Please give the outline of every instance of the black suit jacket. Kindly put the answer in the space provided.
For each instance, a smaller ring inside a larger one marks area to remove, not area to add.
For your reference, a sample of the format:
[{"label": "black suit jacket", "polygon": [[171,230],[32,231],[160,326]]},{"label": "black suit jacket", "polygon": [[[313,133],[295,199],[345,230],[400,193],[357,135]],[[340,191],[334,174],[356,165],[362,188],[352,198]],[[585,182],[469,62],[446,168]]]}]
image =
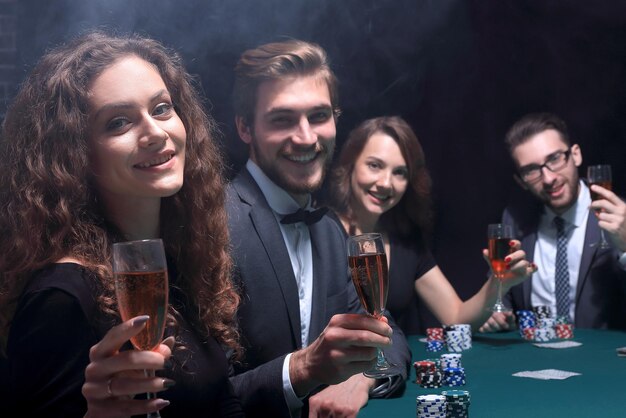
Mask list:
[{"label": "black suit jacket", "polygon": [[[582,328],[626,329],[626,272],[620,268],[618,260],[619,254],[616,249],[600,249],[596,246],[590,246],[600,239],[600,228],[596,217],[590,214],[587,223],[575,299],[575,327]],[[527,202],[508,207],[503,213],[503,223],[513,225],[513,234],[520,240],[529,260],[533,260],[538,227],[543,208],[540,204]],[[514,310],[531,309],[531,294],[533,277],[521,284],[513,287],[506,295],[507,301]]]},{"label": "black suit jacket", "polygon": [[[301,348],[300,317],[298,291],[289,255],[276,219],[259,187],[247,170],[243,169],[228,187],[227,206],[229,217],[229,228],[237,282],[241,288],[243,299],[238,314],[239,323],[245,352],[244,363],[235,367],[235,375],[231,378],[235,391],[240,396],[248,417],[288,416],[288,411],[284,398],[282,386],[282,365],[286,355]],[[309,341],[315,340],[335,313],[362,312],[358,298],[348,273],[345,234],[333,220],[325,215],[322,220],[310,226],[313,256],[313,289]],[[402,390],[408,372],[411,355],[404,336],[398,327],[390,320],[393,330],[393,347],[384,351],[391,361],[400,366],[402,378],[397,380],[390,392]]]}]

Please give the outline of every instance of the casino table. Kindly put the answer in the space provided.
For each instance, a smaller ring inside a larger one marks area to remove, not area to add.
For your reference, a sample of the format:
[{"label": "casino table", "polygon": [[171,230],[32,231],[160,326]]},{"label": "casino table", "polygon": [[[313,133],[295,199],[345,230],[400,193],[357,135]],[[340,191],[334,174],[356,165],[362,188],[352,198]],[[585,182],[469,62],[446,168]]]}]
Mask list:
[{"label": "casino table", "polygon": [[[578,347],[562,349],[540,348],[522,339],[517,331],[492,334],[474,333],[472,348],[462,352],[462,364],[465,369],[466,385],[454,388],[444,387],[433,389],[421,388],[415,381],[415,371],[413,367],[405,391],[401,397],[390,399],[371,399],[359,414],[358,418],[404,418],[416,416],[416,396],[424,394],[440,394],[442,390],[457,389],[470,391],[471,401],[469,415],[474,418],[542,418],[546,417],[603,418],[626,418],[626,357],[617,357],[616,348],[626,346],[626,332],[575,329],[573,340],[583,344]],[[582,374],[562,380],[542,380],[512,376],[515,372],[540,370],[544,369],[558,369]],[[408,340],[413,354],[413,361],[436,357],[447,350],[436,353],[426,352],[425,343],[419,341],[421,336],[410,336]]]}]

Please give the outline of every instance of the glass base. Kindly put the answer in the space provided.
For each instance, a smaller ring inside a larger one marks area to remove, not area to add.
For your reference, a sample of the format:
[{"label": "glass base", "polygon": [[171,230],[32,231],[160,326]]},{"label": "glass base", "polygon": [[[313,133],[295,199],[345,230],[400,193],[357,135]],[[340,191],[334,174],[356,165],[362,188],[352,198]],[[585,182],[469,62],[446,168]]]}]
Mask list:
[{"label": "glass base", "polygon": [[511,312],[512,310],[503,304],[501,303],[496,303],[491,307],[487,308],[488,311],[495,312]]},{"label": "glass base", "polygon": [[395,365],[385,362],[386,363],[377,366],[362,373],[364,376],[372,378],[383,378],[393,376],[399,374],[395,370]]}]

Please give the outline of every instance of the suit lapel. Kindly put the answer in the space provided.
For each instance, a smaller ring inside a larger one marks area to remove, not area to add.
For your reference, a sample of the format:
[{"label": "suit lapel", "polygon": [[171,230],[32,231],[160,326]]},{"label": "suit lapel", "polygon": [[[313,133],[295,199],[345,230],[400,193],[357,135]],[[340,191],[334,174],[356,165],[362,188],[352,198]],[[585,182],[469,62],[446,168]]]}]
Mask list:
[{"label": "suit lapel", "polygon": [[592,243],[598,242],[600,239],[600,230],[597,219],[591,212],[588,217],[580,265],[575,299],[576,301],[576,306],[578,306],[578,302],[583,288],[588,277],[590,268],[598,250],[598,246],[592,246]]},{"label": "suit lapel", "polygon": [[[534,254],[535,245],[537,238],[537,234],[536,229],[533,229],[525,235],[523,237],[521,241],[521,247],[526,253],[526,260],[533,260]],[[531,276],[530,279],[525,280],[522,285],[523,297],[524,302],[525,306],[531,306],[531,300],[532,284],[533,276]]]},{"label": "suit lapel", "polygon": [[324,237],[324,232],[321,227],[322,222],[318,222],[309,226],[312,244],[313,276],[313,287],[309,341],[320,335],[326,325],[325,321],[327,286],[327,281],[330,273],[327,270],[328,264],[323,262],[323,260],[333,260],[334,258],[329,252],[331,247],[322,244],[328,241]]},{"label": "suit lapel", "polygon": [[272,211],[258,186],[247,170],[242,170],[235,185],[241,198],[250,205],[250,216],[252,224],[262,243],[275,275],[271,277],[258,278],[264,280],[276,280],[280,288],[291,327],[292,336],[300,349],[301,343],[301,332],[299,302],[298,291],[295,277],[287,249],[284,243],[282,234]]}]

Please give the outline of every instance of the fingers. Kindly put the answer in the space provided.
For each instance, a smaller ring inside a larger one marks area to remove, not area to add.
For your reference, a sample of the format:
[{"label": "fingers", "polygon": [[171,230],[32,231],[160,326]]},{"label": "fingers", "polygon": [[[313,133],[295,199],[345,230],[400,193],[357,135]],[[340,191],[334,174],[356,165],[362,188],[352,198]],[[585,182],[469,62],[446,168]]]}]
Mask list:
[{"label": "fingers", "polygon": [[602,199],[592,202],[592,207],[594,203],[598,202],[603,199],[604,199],[610,202],[615,205],[620,203],[621,199],[613,192],[610,190],[594,184],[589,187],[593,192],[598,194]]},{"label": "fingers", "polygon": [[84,418],[127,418],[131,416],[142,415],[146,415],[150,413],[156,412],[168,406],[171,402],[161,399],[152,399],[148,400],[138,399],[118,399],[114,401],[109,399],[102,401],[89,403],[87,412]]},{"label": "fingers", "polygon": [[358,346],[383,348],[391,345],[391,340],[392,330],[386,321],[376,319],[366,315],[356,314],[339,314],[333,316],[324,332],[325,338],[329,341],[342,346]]},{"label": "fingers", "polygon": [[118,325],[110,329],[102,340],[91,348],[90,353],[90,361],[95,361],[104,358],[109,357],[117,352],[123,344],[142,330],[149,319],[149,316],[145,315],[133,318]]}]

